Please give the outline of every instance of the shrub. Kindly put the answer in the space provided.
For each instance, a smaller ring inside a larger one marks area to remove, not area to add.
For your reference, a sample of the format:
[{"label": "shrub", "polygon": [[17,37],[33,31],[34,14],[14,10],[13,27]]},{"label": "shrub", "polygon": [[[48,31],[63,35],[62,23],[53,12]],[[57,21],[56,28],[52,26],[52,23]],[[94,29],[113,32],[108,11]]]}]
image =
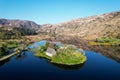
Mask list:
[{"label": "shrub", "polygon": [[6,55],[8,53],[8,49],[7,44],[2,44],[2,46],[0,48],[0,56]]},{"label": "shrub", "polygon": [[120,39],[120,34],[118,34],[117,38]]}]

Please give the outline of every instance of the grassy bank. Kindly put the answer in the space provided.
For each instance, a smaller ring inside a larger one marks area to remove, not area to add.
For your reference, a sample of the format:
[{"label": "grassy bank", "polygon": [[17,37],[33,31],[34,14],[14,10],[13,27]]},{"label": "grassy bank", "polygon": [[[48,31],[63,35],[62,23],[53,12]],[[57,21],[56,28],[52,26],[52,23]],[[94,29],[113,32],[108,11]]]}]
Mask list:
[{"label": "grassy bank", "polygon": [[[9,54],[9,50],[11,49],[15,49],[13,50],[18,51],[19,48],[21,50],[31,42],[26,39],[9,39],[7,40],[0,40],[0,57],[1,57],[5,56]],[[21,43],[22,43],[22,44],[21,45]]]},{"label": "grassy bank", "polygon": [[92,41],[91,40],[90,45],[96,45],[109,46],[120,46],[120,39],[114,38],[99,38],[94,41]]},{"label": "grassy bank", "polygon": [[42,48],[41,50],[42,47],[39,47],[36,51],[35,57],[36,56],[48,59],[50,62],[58,64],[69,65],[75,65],[84,63],[86,60],[86,56],[84,56],[82,52],[75,51],[77,50],[73,48],[67,48],[59,49],[57,50],[57,54],[52,57],[46,55],[46,52],[45,54],[46,51],[45,52]]},{"label": "grassy bank", "polygon": [[[14,55],[18,54],[19,53],[23,50],[25,49],[25,47],[30,43],[27,42],[23,44],[20,44],[21,41],[17,42],[13,40],[12,42],[10,41],[5,41],[1,42],[0,47],[0,61],[6,60],[7,59]],[[9,55],[9,51],[10,49],[14,49],[14,53],[10,54]]]},{"label": "grassy bank", "polygon": [[8,51],[11,49],[15,48],[19,46],[19,43],[14,41],[1,41],[0,44],[0,57],[4,57],[2,56],[8,55]]}]

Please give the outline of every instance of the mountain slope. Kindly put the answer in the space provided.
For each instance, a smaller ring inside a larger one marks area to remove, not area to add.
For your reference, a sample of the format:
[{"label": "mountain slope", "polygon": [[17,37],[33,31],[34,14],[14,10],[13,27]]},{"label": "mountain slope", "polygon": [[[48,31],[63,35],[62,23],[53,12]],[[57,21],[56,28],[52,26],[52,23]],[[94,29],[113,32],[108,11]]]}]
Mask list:
[{"label": "mountain slope", "polygon": [[35,23],[35,22],[23,20],[12,20],[4,19],[0,19],[0,26],[8,26],[15,27],[19,27],[32,28],[37,29],[41,26]]},{"label": "mountain slope", "polygon": [[120,11],[116,12],[108,13],[100,15],[99,15],[83,18],[81,18],[77,19],[62,23],[54,25],[44,25],[41,30],[42,32],[46,32],[54,34],[58,36],[68,36],[75,37],[75,36],[80,38],[87,39],[95,39],[101,37],[116,37],[120,32]]}]

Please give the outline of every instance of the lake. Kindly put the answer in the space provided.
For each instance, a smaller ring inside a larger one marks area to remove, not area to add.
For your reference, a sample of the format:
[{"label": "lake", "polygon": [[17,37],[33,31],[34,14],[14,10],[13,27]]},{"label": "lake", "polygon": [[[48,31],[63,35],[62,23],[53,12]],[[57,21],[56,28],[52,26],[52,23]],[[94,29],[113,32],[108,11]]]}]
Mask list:
[{"label": "lake", "polygon": [[[16,55],[7,60],[0,62],[0,80],[120,80],[120,63],[119,63],[113,59],[108,58],[104,56],[100,53],[90,51],[86,50],[85,49],[85,54],[87,57],[87,61],[83,64],[75,66],[65,66],[53,64],[42,58],[37,57],[33,56],[34,52],[35,51],[27,51],[20,53],[22,54]],[[44,45],[45,41],[39,41],[41,42],[37,42],[32,45],[27,47],[28,48],[35,48],[41,45]]]}]

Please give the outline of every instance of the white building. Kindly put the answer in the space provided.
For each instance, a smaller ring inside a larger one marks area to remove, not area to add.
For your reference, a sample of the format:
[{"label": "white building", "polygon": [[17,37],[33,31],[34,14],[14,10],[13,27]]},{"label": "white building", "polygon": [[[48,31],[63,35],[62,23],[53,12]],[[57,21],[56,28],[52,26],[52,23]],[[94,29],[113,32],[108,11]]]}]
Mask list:
[{"label": "white building", "polygon": [[51,57],[55,55],[56,55],[56,53],[55,49],[48,47],[46,52],[46,56],[47,55]]}]

